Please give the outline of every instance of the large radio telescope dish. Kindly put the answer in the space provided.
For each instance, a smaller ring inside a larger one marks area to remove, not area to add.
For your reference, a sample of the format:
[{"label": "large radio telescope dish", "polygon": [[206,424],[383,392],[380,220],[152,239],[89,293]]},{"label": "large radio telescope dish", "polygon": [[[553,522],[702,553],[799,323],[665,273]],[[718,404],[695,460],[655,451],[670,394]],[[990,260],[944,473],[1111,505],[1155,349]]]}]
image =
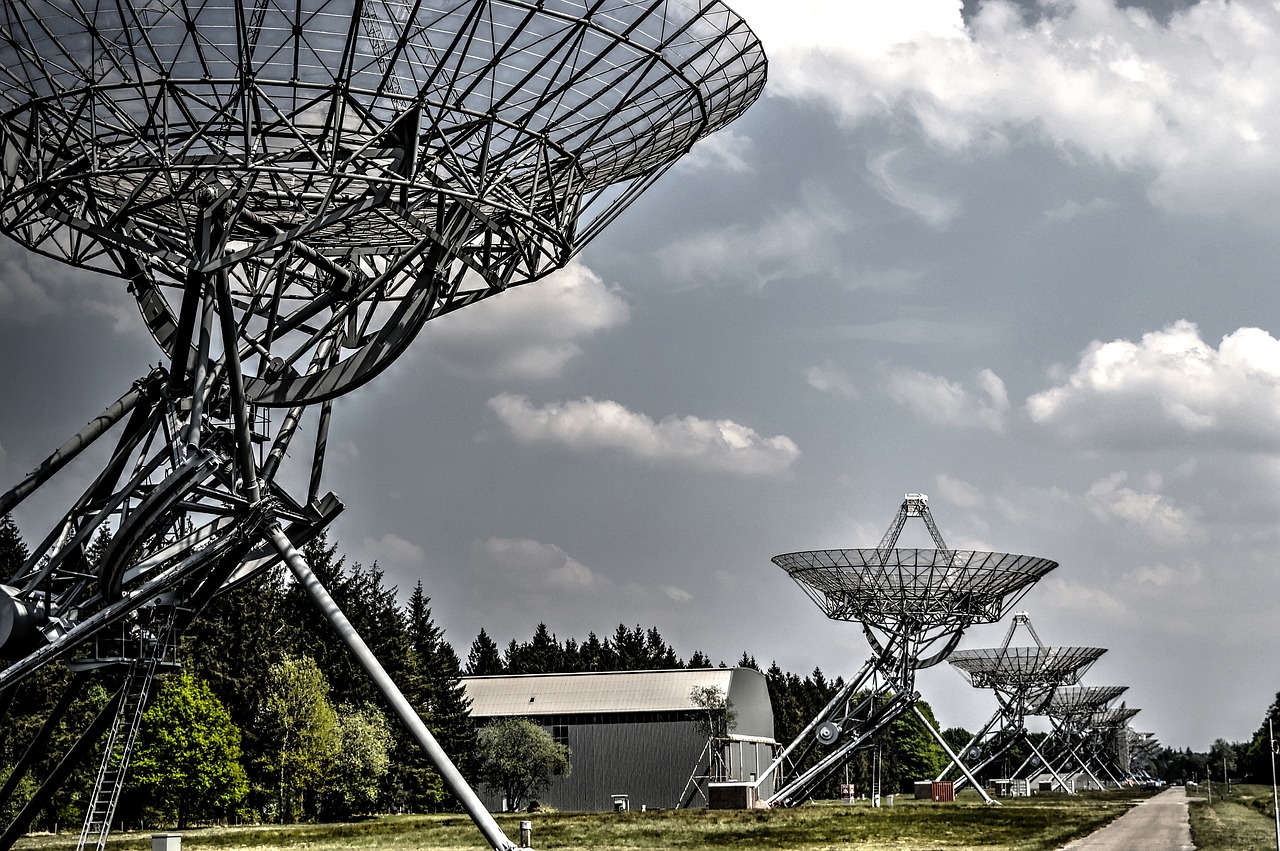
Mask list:
[{"label": "large radio telescope dish", "polygon": [[895,631],[904,626],[922,630],[998,622],[1012,605],[1042,577],[1057,566],[1057,562],[1042,557],[968,550],[934,549],[868,548],[796,552],[777,556],[772,560],[801,586],[830,619],[860,622],[885,631]]},{"label": "large radio telescope dish", "polygon": [[765,80],[764,51],[746,24],[719,2],[533,2],[529,0],[313,0],[307,3],[147,0],[128,3],[6,0],[0,47],[0,230],[33,249],[73,264],[127,277],[152,333],[169,355],[182,343],[176,303],[192,270],[227,274],[249,368],[246,395],[258,404],[285,405],[331,397],[370,379],[399,353],[427,319],[558,269],[658,175],[698,140],[736,118],[758,97]]},{"label": "large radio telescope dish", "polygon": [[[294,547],[319,535],[343,507],[320,488],[332,399],[372,379],[398,357],[427,321],[559,269],[697,141],[740,116],[761,93],[767,72],[763,48],[745,23],[718,0],[310,0],[281,5],[275,0],[0,0],[0,230],[35,252],[124,279],[166,360],[0,497],[0,516],[18,506],[109,430],[119,435],[109,458],[15,574],[0,578],[0,655],[14,661],[0,671],[0,692],[59,659],[87,670],[124,666],[123,685],[0,836],[7,849],[107,728],[133,741],[154,673],[172,660],[178,636],[210,598],[282,561],[326,616],[494,849],[515,849]],[[106,747],[79,843],[103,849],[130,758],[128,748]],[[14,768],[0,796],[3,805],[42,755],[36,739]],[[310,404],[320,403],[313,451],[290,453]],[[91,564],[87,545],[103,529],[114,532],[110,546]],[[77,677],[44,726],[55,728],[83,679]],[[307,481],[304,494],[285,486]]]}]

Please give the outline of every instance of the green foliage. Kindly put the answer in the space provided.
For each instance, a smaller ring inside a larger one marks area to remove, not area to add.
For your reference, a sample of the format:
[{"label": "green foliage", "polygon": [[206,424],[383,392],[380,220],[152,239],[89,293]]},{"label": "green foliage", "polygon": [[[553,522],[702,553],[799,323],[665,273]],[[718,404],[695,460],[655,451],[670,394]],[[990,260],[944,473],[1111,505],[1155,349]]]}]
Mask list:
[{"label": "green foliage", "polygon": [[153,702],[144,715],[131,772],[131,785],[145,793],[149,808],[162,819],[185,829],[191,821],[203,821],[225,816],[244,798],[249,788],[241,763],[241,736],[228,711],[212,692],[207,683],[184,671],[163,681]]},{"label": "green foliage", "polygon": [[569,776],[571,752],[567,746],[556,742],[543,728],[525,718],[500,718],[484,726],[478,734],[479,779],[493,792],[502,794],[509,809],[516,810],[532,796],[548,787],[553,776]]},{"label": "green foliage", "polygon": [[14,521],[11,516],[7,514],[0,518],[0,580],[7,581],[12,576],[17,573],[30,554]]},{"label": "green foliage", "polygon": [[288,657],[271,669],[262,727],[268,747],[263,756],[266,769],[275,780],[275,798],[280,822],[294,822],[303,815],[305,806],[325,780],[325,771],[332,763],[339,740],[337,717],[329,700],[329,685],[313,659],[306,657]]},{"label": "green foliage", "polygon": [[496,644],[483,628],[482,628],[471,646],[467,662],[466,673],[473,676],[492,675],[504,673],[504,668],[500,652]]},{"label": "green foliage", "polygon": [[328,755],[324,772],[325,779],[320,791],[321,805],[318,815],[328,820],[349,818],[352,814],[373,812],[379,799],[381,779],[388,773],[393,737],[389,722],[376,707],[368,706],[357,709],[343,705],[336,714],[336,745]]},{"label": "green foliage", "polygon": [[723,690],[718,686],[696,686],[692,688],[689,697],[691,704],[699,709],[696,725],[700,735],[707,738],[725,738],[736,728],[737,715]]}]

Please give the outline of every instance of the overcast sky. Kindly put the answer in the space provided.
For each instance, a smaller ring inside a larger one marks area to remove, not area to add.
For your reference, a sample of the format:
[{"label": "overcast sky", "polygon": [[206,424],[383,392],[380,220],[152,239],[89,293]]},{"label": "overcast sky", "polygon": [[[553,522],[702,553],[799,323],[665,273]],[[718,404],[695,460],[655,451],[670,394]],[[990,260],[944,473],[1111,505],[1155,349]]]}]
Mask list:
[{"label": "overcast sky", "polygon": [[[1280,9],[1259,0],[1114,5],[1112,0],[962,4],[951,0],[732,0],[763,40],[771,62],[767,93],[744,118],[699,146],[561,274],[436,321],[393,369],[337,405],[326,484],[349,506],[330,534],[353,560],[379,564],[406,594],[421,579],[445,634],[463,655],[482,626],[502,644],[544,622],[561,638],[652,624],[687,658],[696,649],[733,664],[743,651],[797,673],[853,674],[869,652],[856,624],[829,622],[769,558],[796,549],[875,546],[907,491],[925,492],[949,545],[1048,556],[1061,564],[1021,602],[1046,643],[1109,647],[1085,683],[1128,686],[1135,727],[1179,748],[1250,736],[1280,685],[1280,298]],[[0,247],[0,478],[11,483],[160,359],[121,283],[33,259],[8,242]],[[921,676],[919,687],[944,725],[978,726],[996,705],[946,664]],[[57,493],[27,503],[14,515],[29,539],[42,535]],[[971,629],[961,647],[997,646],[1006,624]],[[928,545],[923,525],[913,524],[901,543]]]}]

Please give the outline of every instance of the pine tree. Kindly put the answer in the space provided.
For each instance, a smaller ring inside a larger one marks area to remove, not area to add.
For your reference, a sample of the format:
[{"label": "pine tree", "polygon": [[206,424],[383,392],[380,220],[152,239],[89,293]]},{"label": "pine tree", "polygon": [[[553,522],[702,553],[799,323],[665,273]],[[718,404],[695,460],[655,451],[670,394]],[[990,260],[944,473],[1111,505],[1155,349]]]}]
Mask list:
[{"label": "pine tree", "polygon": [[467,675],[474,676],[491,675],[504,673],[505,669],[500,652],[496,644],[482,627],[469,651],[466,668]]},{"label": "pine tree", "polygon": [[[416,670],[415,679],[421,690],[419,701],[415,701],[433,734],[464,774],[469,776],[474,772],[475,728],[470,716],[470,703],[461,684],[461,665],[455,652],[445,639],[443,631],[433,622],[428,599],[419,581],[410,598],[407,614],[407,631]],[[402,806],[415,810],[432,810],[455,803],[446,801],[442,784],[414,741],[406,741],[407,748],[397,748],[398,766],[393,767],[393,775],[398,772]]]},{"label": "pine tree", "polygon": [[6,514],[0,520],[0,582],[6,582],[18,572],[30,554],[29,550],[22,538],[17,526],[11,515]]}]

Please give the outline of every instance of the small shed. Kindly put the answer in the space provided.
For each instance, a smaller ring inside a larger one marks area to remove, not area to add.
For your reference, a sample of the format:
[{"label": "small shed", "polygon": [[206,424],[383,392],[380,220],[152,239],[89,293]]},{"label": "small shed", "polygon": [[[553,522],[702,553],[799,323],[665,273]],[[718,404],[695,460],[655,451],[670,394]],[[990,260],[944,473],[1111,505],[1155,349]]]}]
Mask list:
[{"label": "small shed", "polygon": [[[776,753],[772,710],[764,675],[748,667],[528,675],[464,677],[462,681],[478,725],[499,717],[525,717],[540,725],[572,751],[570,777],[555,779],[540,801],[561,810],[585,811],[614,809],[619,798],[631,809],[707,806],[709,783],[755,782],[763,776]],[[726,736],[710,742],[698,724],[700,709],[690,700],[694,689],[717,688],[726,696],[735,722]],[[481,790],[482,797],[494,811],[502,811],[504,802]],[[760,787],[760,798],[772,794],[771,776]]]}]

